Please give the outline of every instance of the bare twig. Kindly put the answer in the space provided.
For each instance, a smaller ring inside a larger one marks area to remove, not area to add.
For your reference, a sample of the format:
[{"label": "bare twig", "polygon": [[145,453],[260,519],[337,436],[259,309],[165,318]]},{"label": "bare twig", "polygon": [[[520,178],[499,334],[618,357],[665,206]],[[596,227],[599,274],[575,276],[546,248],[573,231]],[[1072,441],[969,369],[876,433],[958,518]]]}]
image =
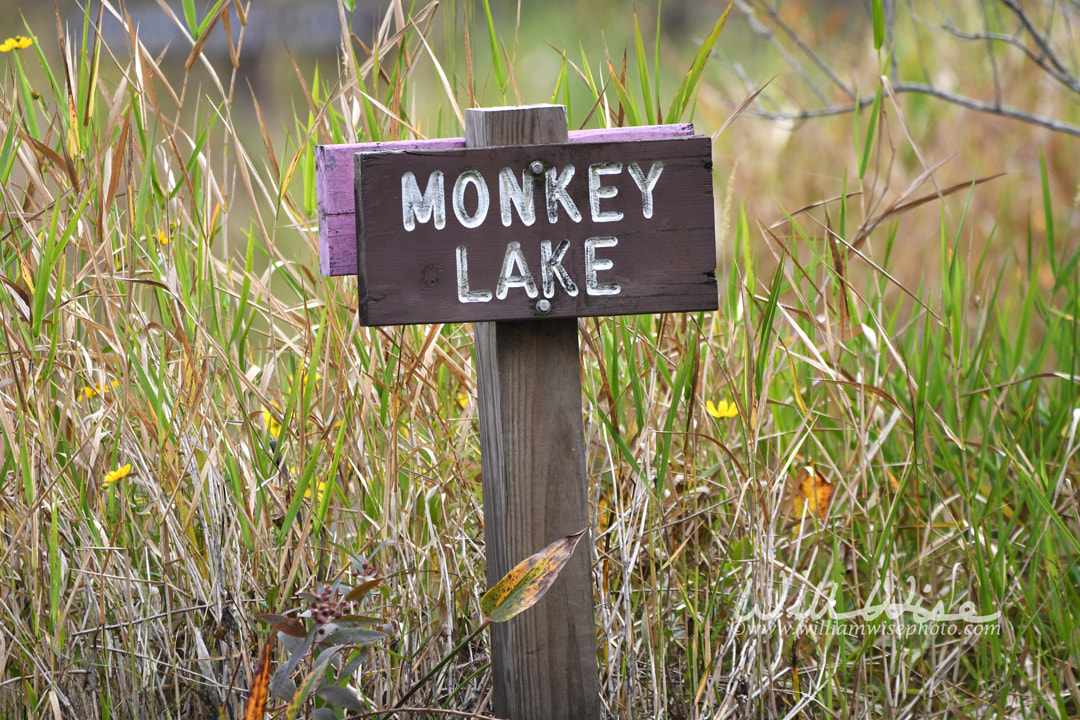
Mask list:
[{"label": "bare twig", "polygon": [[[1080,137],[1080,126],[1039,115],[1008,105],[986,102],[948,91],[926,83],[901,82],[892,87],[897,94],[908,93],[921,93],[973,110],[1009,118],[1075,136]],[[860,98],[858,103],[835,105],[790,113],[753,111],[752,115],[765,119],[792,122],[801,122],[812,119],[846,114],[873,105],[874,97]]]}]

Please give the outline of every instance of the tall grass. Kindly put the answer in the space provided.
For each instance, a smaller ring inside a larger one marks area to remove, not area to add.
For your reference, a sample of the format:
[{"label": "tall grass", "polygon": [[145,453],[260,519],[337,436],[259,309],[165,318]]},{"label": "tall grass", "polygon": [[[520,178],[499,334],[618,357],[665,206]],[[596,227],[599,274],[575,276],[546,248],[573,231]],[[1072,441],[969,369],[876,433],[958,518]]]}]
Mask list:
[{"label": "tall grass", "polygon": [[[340,69],[295,72],[305,99],[282,129],[246,101],[236,61],[219,68],[200,53],[199,41],[227,18],[234,28],[259,9],[220,1],[210,13],[174,17],[193,49],[185,71],[176,73],[147,52],[130,26],[127,48],[102,45],[91,23],[37,34],[33,46],[0,56],[0,198],[3,351],[0,360],[0,706],[5,717],[237,717],[267,628],[255,615],[310,610],[304,592],[384,578],[354,611],[373,618],[388,637],[350,650],[345,684],[369,713],[390,708],[476,628],[483,589],[483,534],[470,327],[358,328],[354,280],[317,277],[313,145],[460,133],[460,108],[473,103],[566,100],[574,126],[691,118],[722,23],[680,62],[680,85],[660,82],[661,35],[647,42],[640,26],[626,49],[559,54],[559,73],[542,92],[523,86],[513,44],[467,6],[390,7],[373,43],[342,33]],[[1024,252],[1012,262],[990,262],[968,204],[995,184],[962,183],[941,200],[927,180],[900,192],[889,184],[888,152],[907,141],[897,124],[899,108],[884,100],[859,116],[851,141],[829,158],[842,182],[770,221],[754,216],[730,169],[717,167],[720,312],[582,320],[581,330],[603,698],[611,717],[778,717],[1076,716],[1080,610],[1077,495],[1079,252],[1051,199],[1052,170],[1027,179],[1033,212],[1022,232]],[[999,616],[987,632],[898,635],[887,626],[800,623],[796,610],[829,592],[839,611],[859,611],[884,600]],[[479,714],[489,711],[488,650],[480,641],[466,646],[410,703]],[[892,270],[906,250],[906,220],[911,212],[936,213],[923,284],[900,287]],[[448,27],[471,30],[443,54],[435,32],[437,11]],[[503,60],[480,72],[483,45]],[[721,399],[735,404],[737,415],[709,412]]]}]

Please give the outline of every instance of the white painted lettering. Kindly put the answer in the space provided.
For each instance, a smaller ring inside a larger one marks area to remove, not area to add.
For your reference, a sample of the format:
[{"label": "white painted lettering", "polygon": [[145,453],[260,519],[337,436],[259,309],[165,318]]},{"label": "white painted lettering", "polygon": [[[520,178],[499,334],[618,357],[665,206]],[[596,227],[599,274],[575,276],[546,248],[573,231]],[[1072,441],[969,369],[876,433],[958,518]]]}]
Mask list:
[{"label": "white painted lettering", "polygon": [[[462,172],[455,181],[452,193],[452,202],[455,215],[464,228],[477,228],[485,221],[490,202],[489,192],[485,181],[481,173],[475,169],[469,169]],[[469,214],[465,207],[464,196],[467,185],[474,185],[477,195],[477,206],[474,213]]]},{"label": "white painted lettering", "polygon": [[605,162],[589,165],[589,198],[592,221],[597,222],[617,222],[623,218],[623,213],[619,211],[600,211],[600,198],[614,198],[618,193],[618,188],[614,186],[607,186],[601,185],[601,175],[616,175],[621,173],[623,164],[615,162]]},{"label": "white painted lettering", "polygon": [[566,189],[574,175],[575,171],[574,165],[570,164],[565,167],[562,172],[557,174],[556,167],[547,168],[545,174],[545,188],[547,212],[549,223],[556,223],[558,219],[558,204],[562,204],[568,216],[575,222],[581,222],[581,214]]},{"label": "white painted lettering", "polygon": [[468,273],[467,254],[465,246],[457,246],[456,251],[457,281],[459,303],[488,302],[492,299],[492,293],[488,290],[483,290],[475,291],[470,289]]},{"label": "white painted lettering", "polygon": [[406,231],[414,231],[416,222],[427,223],[434,217],[434,227],[442,230],[445,226],[445,201],[444,176],[442,171],[433,171],[428,179],[425,192],[421,194],[414,172],[406,171],[401,178],[403,224]]},{"label": "white painted lettering", "polygon": [[511,205],[517,209],[518,215],[524,225],[529,227],[535,223],[535,208],[533,200],[533,178],[528,170],[523,171],[521,185],[519,186],[511,168],[505,167],[499,171],[500,201],[500,211],[502,224],[506,227],[511,226],[512,216]]},{"label": "white painted lettering", "polygon": [[619,240],[613,236],[589,237],[585,242],[585,255],[586,293],[591,296],[616,295],[621,292],[621,287],[618,282],[598,283],[596,272],[613,269],[613,260],[596,258],[596,248],[616,247]]},{"label": "white painted lettering", "polygon": [[652,162],[647,177],[637,163],[629,163],[628,168],[629,173],[642,194],[642,205],[643,215],[647,220],[653,216],[654,205],[652,192],[663,170],[664,166],[662,161]]},{"label": "white painted lettering", "polygon": [[545,298],[553,298],[555,290],[554,282],[557,277],[564,289],[572,298],[578,295],[578,287],[561,263],[570,245],[569,239],[563,239],[556,248],[553,254],[550,240],[541,241],[541,266],[543,293]]},{"label": "white painted lettering", "polygon": [[[513,241],[508,243],[495,292],[496,297],[501,300],[507,297],[508,289],[512,287],[520,287],[525,290],[529,298],[537,298],[538,290],[530,272],[519,242]],[[519,274],[512,274],[515,266],[519,269]]]}]

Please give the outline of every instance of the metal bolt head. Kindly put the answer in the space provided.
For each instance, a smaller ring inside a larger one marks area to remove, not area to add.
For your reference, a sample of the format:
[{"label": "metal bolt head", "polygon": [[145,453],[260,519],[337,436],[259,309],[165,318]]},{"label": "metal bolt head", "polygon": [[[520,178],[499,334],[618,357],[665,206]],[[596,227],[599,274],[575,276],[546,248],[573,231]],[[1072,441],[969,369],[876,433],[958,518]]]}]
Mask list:
[{"label": "metal bolt head", "polygon": [[531,163],[529,167],[530,170],[533,174],[538,175],[542,174],[544,171],[544,166],[542,162],[536,160]]},{"label": "metal bolt head", "polygon": [[551,304],[549,300],[545,299],[540,299],[536,304],[536,310],[540,313],[544,314],[548,313],[551,309]]}]

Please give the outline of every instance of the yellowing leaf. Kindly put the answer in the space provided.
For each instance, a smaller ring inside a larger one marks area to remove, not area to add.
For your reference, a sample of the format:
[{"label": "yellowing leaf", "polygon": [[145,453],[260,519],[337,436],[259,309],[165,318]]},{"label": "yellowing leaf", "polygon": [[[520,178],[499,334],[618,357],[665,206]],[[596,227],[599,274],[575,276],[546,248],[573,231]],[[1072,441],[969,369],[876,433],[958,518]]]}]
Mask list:
[{"label": "yellowing leaf", "polygon": [[481,609],[491,622],[504,622],[536,604],[553,584],[572,555],[577,545],[589,528],[585,529],[556,541],[519,563],[481,597]]},{"label": "yellowing leaf", "polygon": [[336,653],[324,650],[315,661],[312,668],[297,688],[291,700],[286,708],[286,720],[296,720],[307,699],[319,685],[323,679],[326,670]]},{"label": "yellowing leaf", "polygon": [[833,492],[833,485],[824,479],[816,470],[815,466],[811,464],[806,466],[799,474],[796,480],[794,507],[796,515],[802,517],[805,504],[808,513],[816,513],[822,521],[826,519]]},{"label": "yellowing leaf", "polygon": [[263,720],[266,708],[269,684],[271,677],[269,658],[272,640],[272,634],[262,647],[255,669],[252,685],[250,689],[248,702],[244,710],[243,720]]}]

